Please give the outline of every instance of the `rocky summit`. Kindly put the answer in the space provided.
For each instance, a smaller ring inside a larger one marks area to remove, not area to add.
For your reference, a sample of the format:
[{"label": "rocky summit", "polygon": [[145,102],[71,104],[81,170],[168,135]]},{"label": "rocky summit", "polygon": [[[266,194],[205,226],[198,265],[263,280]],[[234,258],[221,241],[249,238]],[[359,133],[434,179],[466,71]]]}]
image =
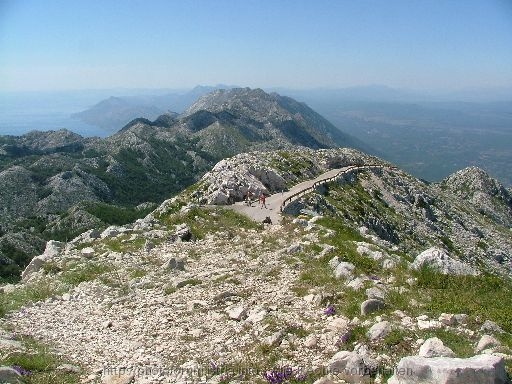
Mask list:
[{"label": "rocky summit", "polygon": [[[66,242],[51,242],[24,270],[22,283],[1,286],[0,345],[2,349],[1,381],[27,383],[48,378],[55,383],[331,383],[433,383],[508,383],[512,365],[511,230],[510,193],[481,170],[466,169],[437,184],[427,184],[379,159],[352,149],[284,149],[275,151],[243,153],[221,161],[195,183],[139,220],[102,229],[91,229]],[[248,190],[268,194],[266,208],[256,196],[247,200]],[[261,223],[261,215],[274,217],[271,223]]]}]

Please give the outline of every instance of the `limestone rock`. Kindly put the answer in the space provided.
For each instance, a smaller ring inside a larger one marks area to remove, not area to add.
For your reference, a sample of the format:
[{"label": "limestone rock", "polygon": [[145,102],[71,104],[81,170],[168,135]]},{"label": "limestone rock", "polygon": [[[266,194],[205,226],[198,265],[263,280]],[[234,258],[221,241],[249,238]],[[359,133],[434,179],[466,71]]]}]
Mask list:
[{"label": "limestone rock", "polygon": [[315,348],[318,344],[318,337],[317,339],[316,335],[310,335],[305,339],[304,344],[304,346],[307,348]]},{"label": "limestone rock", "polygon": [[370,299],[365,301],[361,304],[361,315],[367,315],[385,308],[385,304],[382,300],[374,299]]},{"label": "limestone rock", "polygon": [[227,309],[226,310],[227,315],[228,313],[229,318],[238,321],[240,321],[247,317],[247,311],[244,307],[240,306],[235,306]]},{"label": "limestone rock", "polygon": [[418,356],[410,356],[402,358],[395,370],[395,374],[388,380],[388,384],[504,384],[508,383],[503,358],[491,355],[479,355],[467,359],[443,357],[426,358]]},{"label": "limestone rock", "polygon": [[17,384],[22,384],[23,382],[22,377],[19,372],[14,369],[10,367],[5,366],[1,366],[0,369],[0,383]]},{"label": "limestone rock", "polygon": [[442,313],[439,317],[439,321],[444,324],[450,326],[454,325],[457,322],[456,317],[456,316],[452,314]]},{"label": "limestone rock", "polygon": [[38,256],[34,257],[24,270],[22,273],[22,281],[27,281],[32,274],[40,270],[41,267],[48,261],[54,258],[60,254],[64,247],[64,243],[53,240],[47,241],[46,247],[44,253]]},{"label": "limestone rock", "polygon": [[131,384],[133,381],[135,377],[133,374],[121,374],[117,375],[107,375],[102,378],[102,384]]},{"label": "limestone rock", "polygon": [[391,323],[387,321],[381,321],[381,322],[374,324],[369,330],[367,334],[370,340],[374,341],[375,340],[381,339],[385,337],[390,333],[391,333],[392,329]]},{"label": "limestone rock", "polygon": [[501,345],[501,344],[497,339],[492,336],[488,335],[483,335],[479,341],[475,349],[475,353],[480,353],[485,350],[489,349],[493,347],[497,347]]},{"label": "limestone rock", "polygon": [[101,233],[100,237],[101,239],[113,237],[117,236],[120,233],[119,228],[119,227],[114,226],[110,226]]},{"label": "limestone rock", "polygon": [[419,356],[428,358],[437,357],[455,357],[454,352],[450,348],[446,347],[440,339],[436,337],[434,337],[426,340],[421,346],[419,352]]},{"label": "limestone rock", "polygon": [[432,247],[419,254],[411,265],[411,268],[416,269],[420,269],[425,266],[433,268],[443,274],[460,275],[478,275],[477,271],[463,263],[450,257],[448,253],[443,249]]},{"label": "limestone rock", "polygon": [[175,258],[176,257],[171,257],[168,261],[164,263],[162,267],[167,270],[172,271],[176,270],[181,271],[185,270],[184,263],[185,262],[181,259]]},{"label": "limestone rock", "polygon": [[355,270],[355,266],[351,263],[341,261],[336,267],[334,273],[336,278],[341,279],[350,279],[353,275],[353,271]]},{"label": "limestone rock", "polygon": [[371,370],[364,362],[363,356],[362,356],[355,352],[344,351],[340,351],[331,358],[328,364],[328,369],[329,373],[338,378],[350,383],[363,383],[370,382],[370,378]]},{"label": "limestone rock", "polygon": [[92,258],[94,256],[95,252],[94,248],[90,247],[85,247],[87,248],[83,248],[80,253],[81,253],[82,256],[86,258]]},{"label": "limestone rock", "polygon": [[485,331],[497,333],[502,333],[504,332],[502,328],[494,322],[487,319],[481,327],[480,330],[485,332]]}]

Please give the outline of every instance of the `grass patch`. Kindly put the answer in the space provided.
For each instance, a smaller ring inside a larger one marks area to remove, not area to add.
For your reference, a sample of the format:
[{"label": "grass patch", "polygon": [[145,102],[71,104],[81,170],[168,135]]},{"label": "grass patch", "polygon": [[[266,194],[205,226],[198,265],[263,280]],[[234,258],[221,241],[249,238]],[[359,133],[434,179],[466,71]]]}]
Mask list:
[{"label": "grass patch", "polygon": [[129,275],[130,279],[141,278],[147,275],[147,271],[143,270],[145,269],[137,268],[133,268],[129,269]]},{"label": "grass patch", "polygon": [[259,230],[263,229],[262,224],[253,221],[247,217],[236,212],[230,209],[226,209],[218,207],[207,209],[196,207],[183,214],[180,213],[163,218],[163,222],[172,230],[175,225],[186,223],[190,228],[193,236],[198,239],[202,239],[208,234],[225,231],[233,231],[233,229],[238,229],[243,228],[247,230],[251,229],[255,229]]},{"label": "grass patch", "polygon": [[455,353],[457,357],[465,358],[469,357],[474,356],[474,343],[478,340],[473,340],[469,339],[469,336],[465,335],[458,334],[445,329],[433,329],[427,331],[421,338],[428,339],[426,338],[436,337],[442,340],[444,345],[448,347]]},{"label": "grass patch", "polygon": [[49,348],[38,343],[31,339],[26,338],[21,340],[28,352],[16,352],[8,354],[0,360],[0,365],[5,366],[11,366],[24,373],[23,378],[24,382],[28,384],[75,384],[80,382],[80,375],[77,373],[70,373],[57,370],[57,367],[65,363],[69,363],[54,355]]},{"label": "grass patch", "polygon": [[512,332],[512,290],[512,283],[508,280],[488,274],[479,276],[464,276],[444,275],[428,268],[424,268],[412,272],[417,279],[416,287],[421,295],[430,300],[424,300],[423,309],[433,314],[448,313],[465,313],[472,316],[478,316],[486,320],[491,320],[495,322],[508,332]]},{"label": "grass patch", "polygon": [[164,292],[166,295],[170,295],[176,292],[177,290],[177,288],[171,285],[168,285],[164,287]]},{"label": "grass patch", "polygon": [[129,240],[129,235],[125,235],[120,237],[104,239],[102,242],[106,247],[112,251],[121,253],[126,252],[133,252],[142,249],[145,243],[146,239],[139,237],[133,240]]},{"label": "grass patch", "polygon": [[178,282],[177,286],[176,284],[176,289],[178,289],[187,286],[194,286],[202,284],[202,281],[198,279],[194,278],[190,278],[192,279],[188,279]]},{"label": "grass patch", "polygon": [[89,262],[84,264],[76,265],[73,268],[69,269],[62,273],[61,277],[61,281],[66,284],[71,286],[75,286],[83,282],[95,280],[96,278],[105,273],[111,271],[111,267],[103,264],[99,264],[94,262]]},{"label": "grass patch", "polygon": [[10,293],[0,294],[0,317],[3,317],[10,311],[16,310],[31,303],[34,303],[39,301],[43,301],[50,297],[57,295],[63,292],[63,289],[58,287],[50,281],[44,280],[40,280],[40,281],[27,284],[21,287]]}]

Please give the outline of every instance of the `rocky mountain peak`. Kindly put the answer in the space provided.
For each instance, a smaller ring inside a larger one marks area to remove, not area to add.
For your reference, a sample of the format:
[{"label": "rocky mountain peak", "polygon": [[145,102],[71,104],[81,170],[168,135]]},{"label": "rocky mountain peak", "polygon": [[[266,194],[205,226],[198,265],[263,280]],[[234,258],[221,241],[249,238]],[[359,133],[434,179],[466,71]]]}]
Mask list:
[{"label": "rocky mountain peak", "polygon": [[478,208],[481,213],[490,217],[504,224],[511,226],[510,214],[512,213],[512,197],[510,193],[500,182],[493,178],[485,171],[477,167],[468,167],[453,174],[443,181],[442,185],[461,198],[469,200]]},{"label": "rocky mountain peak", "polygon": [[279,107],[276,99],[278,96],[277,94],[271,95],[261,89],[239,88],[225,90],[217,90],[199,98],[197,102],[192,105],[184,114],[186,117],[201,110],[205,110],[213,113],[217,113],[223,111],[230,111],[239,114],[247,114],[259,121],[267,120],[270,116],[277,117],[277,115],[285,115],[283,117],[289,115],[285,110]]}]

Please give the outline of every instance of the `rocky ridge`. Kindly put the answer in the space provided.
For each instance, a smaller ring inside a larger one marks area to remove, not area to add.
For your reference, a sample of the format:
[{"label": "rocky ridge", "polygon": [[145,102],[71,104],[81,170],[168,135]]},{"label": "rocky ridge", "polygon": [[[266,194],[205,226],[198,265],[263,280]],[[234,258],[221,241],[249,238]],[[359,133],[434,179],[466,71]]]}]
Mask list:
[{"label": "rocky ridge", "polygon": [[[80,369],[83,381],[113,383],[121,377],[127,383],[245,382],[260,383],[308,382],[312,383],[373,382],[507,383],[505,368],[511,363],[510,283],[510,230],[439,185],[428,185],[397,170],[373,170],[349,175],[299,199],[304,214],[277,225],[263,226],[222,207],[195,206],[195,193],[203,188],[201,183],[166,202],[145,218],[129,225],[87,232],[65,245],[50,244],[43,263],[28,274],[23,284],[3,287],[3,303],[10,302],[28,290],[44,286],[48,297],[7,314],[1,325],[55,346],[57,353]],[[213,171],[220,178],[227,164],[244,164],[249,167],[270,163],[278,154],[256,153],[227,160]],[[324,151],[280,155],[309,170],[310,164],[298,159],[359,157],[359,153],[340,149],[335,156]],[[263,182],[251,173],[236,181],[240,187],[249,181]],[[423,375],[417,380],[404,374],[408,368]],[[210,174],[202,181],[221,187]],[[275,174],[287,181],[288,176],[273,168]],[[507,207],[504,203],[499,213],[505,215]],[[501,262],[493,256],[503,251]]]}]

